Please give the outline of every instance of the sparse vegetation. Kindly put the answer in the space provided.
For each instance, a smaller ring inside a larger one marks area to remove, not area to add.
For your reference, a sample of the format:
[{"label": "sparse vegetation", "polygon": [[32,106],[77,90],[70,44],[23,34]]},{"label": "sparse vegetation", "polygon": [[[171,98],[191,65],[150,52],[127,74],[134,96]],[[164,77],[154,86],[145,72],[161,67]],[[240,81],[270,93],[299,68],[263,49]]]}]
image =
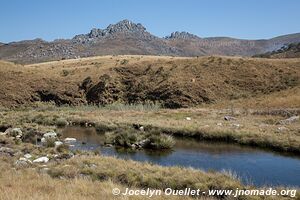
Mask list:
[{"label": "sparse vegetation", "polygon": [[139,131],[132,129],[127,128],[125,129],[119,129],[114,132],[112,132],[106,133],[106,139],[105,143],[127,148],[139,149],[140,148],[159,150],[162,149],[171,149],[174,145],[175,142],[171,136],[160,133],[156,131],[152,131],[147,133],[143,131]]}]

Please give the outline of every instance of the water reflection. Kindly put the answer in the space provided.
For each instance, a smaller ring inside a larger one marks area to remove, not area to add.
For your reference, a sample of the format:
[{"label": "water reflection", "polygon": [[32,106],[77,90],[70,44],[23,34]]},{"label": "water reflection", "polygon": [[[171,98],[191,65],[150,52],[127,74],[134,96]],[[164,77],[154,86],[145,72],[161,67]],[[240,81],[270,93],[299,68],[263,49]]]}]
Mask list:
[{"label": "water reflection", "polygon": [[285,156],[271,152],[265,151],[259,149],[230,144],[220,143],[204,142],[188,139],[176,139],[176,144],[174,150],[164,151],[146,151],[140,150],[138,151],[121,148],[107,147],[103,146],[104,134],[99,134],[92,128],[68,127],[62,130],[63,137],[73,137],[78,140],[73,148],[76,149],[94,151],[100,148],[100,150],[103,155],[114,156],[124,159],[130,159],[138,161],[149,162],[165,166],[176,166],[191,167],[206,170],[215,170],[220,171],[225,170],[234,172],[241,178],[244,183],[249,183],[257,185],[273,185],[300,186],[300,161],[299,157],[295,157]]}]

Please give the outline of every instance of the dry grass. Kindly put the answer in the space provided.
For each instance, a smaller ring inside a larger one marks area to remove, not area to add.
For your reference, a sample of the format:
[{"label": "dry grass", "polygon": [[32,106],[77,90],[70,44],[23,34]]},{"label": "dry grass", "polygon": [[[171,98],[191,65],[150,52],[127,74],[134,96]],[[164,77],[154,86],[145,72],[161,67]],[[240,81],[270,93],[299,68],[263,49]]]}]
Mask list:
[{"label": "dry grass", "polygon": [[[139,200],[146,199],[142,196],[112,196],[112,189],[118,187],[121,191],[125,191],[125,187],[108,180],[103,182],[80,178],[60,180],[62,179],[54,179],[46,174],[38,174],[34,169],[30,169],[17,171],[11,168],[2,162],[0,165],[0,200],[54,200],[94,200],[105,199],[109,200],[118,199],[134,199]],[[166,199],[191,199],[190,197],[182,198],[163,196],[157,196],[150,198],[159,200]]]},{"label": "dry grass", "polygon": [[[133,91],[136,95],[145,96],[149,96],[147,90],[155,89],[161,91],[166,87],[171,93],[167,97],[186,106],[192,106],[203,103],[212,102],[219,102],[226,100],[246,99],[252,97],[262,97],[277,92],[288,91],[282,94],[289,96],[294,94],[292,88],[299,88],[299,72],[300,60],[296,59],[282,60],[211,56],[211,57],[192,58],[157,56],[104,56],[98,57],[58,61],[21,66],[5,62],[0,64],[0,79],[1,83],[0,90],[4,92],[0,94],[0,103],[4,106],[18,106],[22,104],[28,104],[39,99],[40,95],[38,91],[45,91],[56,96],[64,103],[69,103],[78,104],[83,102],[85,98],[83,94],[79,90],[78,86],[86,78],[90,76],[94,84],[99,83],[99,77],[105,74],[109,74],[112,78],[112,81],[117,81],[121,78],[129,79],[134,83],[138,83],[137,90],[141,86],[147,88],[142,91]],[[274,103],[273,106],[283,105],[289,107],[285,100],[281,100],[281,103]],[[291,107],[300,106],[295,97]],[[121,64],[123,60],[129,60],[125,64]],[[176,96],[178,91],[181,95]],[[117,73],[117,69],[122,71]]]}]

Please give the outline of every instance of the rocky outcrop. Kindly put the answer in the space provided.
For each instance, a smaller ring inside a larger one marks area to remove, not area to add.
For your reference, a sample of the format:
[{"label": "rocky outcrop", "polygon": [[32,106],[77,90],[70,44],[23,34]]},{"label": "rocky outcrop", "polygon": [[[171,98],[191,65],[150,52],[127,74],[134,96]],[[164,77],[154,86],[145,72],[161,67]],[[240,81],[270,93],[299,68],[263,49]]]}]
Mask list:
[{"label": "rocky outcrop", "polygon": [[171,35],[169,36],[164,37],[167,39],[201,39],[201,38],[193,34],[186,32],[179,32],[178,31],[171,33]]},{"label": "rocky outcrop", "polygon": [[83,34],[75,36],[72,40],[73,43],[81,43],[85,44],[90,43],[90,44],[95,43],[100,40],[102,40],[108,38],[112,39],[121,34],[126,35],[133,35],[137,37],[137,39],[139,38],[143,38],[145,39],[156,38],[150,34],[151,33],[146,32],[146,28],[141,25],[140,23],[136,24],[128,20],[125,20],[121,21],[116,24],[111,24],[105,29],[100,29],[94,28],[87,34]]}]

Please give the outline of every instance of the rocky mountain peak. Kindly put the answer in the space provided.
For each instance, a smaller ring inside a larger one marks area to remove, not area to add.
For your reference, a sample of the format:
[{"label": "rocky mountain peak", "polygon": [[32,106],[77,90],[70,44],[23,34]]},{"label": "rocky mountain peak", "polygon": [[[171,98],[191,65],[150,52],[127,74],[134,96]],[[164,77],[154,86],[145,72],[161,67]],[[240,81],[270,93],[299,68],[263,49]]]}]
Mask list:
[{"label": "rocky mountain peak", "polygon": [[142,24],[138,23],[136,24],[131,21],[127,20],[123,20],[119,22],[118,23],[109,25],[106,29],[109,33],[122,32],[129,32],[127,31],[133,32],[137,32],[139,31],[144,32],[146,29]]},{"label": "rocky mountain peak", "polygon": [[146,31],[146,29],[142,24],[138,23],[137,24],[132,22],[132,21],[127,20],[123,20],[115,24],[110,24],[106,29],[102,29],[94,28],[87,34],[83,34],[75,36],[72,40],[77,43],[95,42],[95,40],[105,38],[103,37],[112,36],[118,33],[125,33],[123,34],[130,33],[140,33],[144,35],[145,35]]},{"label": "rocky mountain peak", "polygon": [[177,32],[172,32],[170,36],[164,37],[167,39],[200,39],[199,37],[193,34],[187,32],[183,32],[175,31]]}]

